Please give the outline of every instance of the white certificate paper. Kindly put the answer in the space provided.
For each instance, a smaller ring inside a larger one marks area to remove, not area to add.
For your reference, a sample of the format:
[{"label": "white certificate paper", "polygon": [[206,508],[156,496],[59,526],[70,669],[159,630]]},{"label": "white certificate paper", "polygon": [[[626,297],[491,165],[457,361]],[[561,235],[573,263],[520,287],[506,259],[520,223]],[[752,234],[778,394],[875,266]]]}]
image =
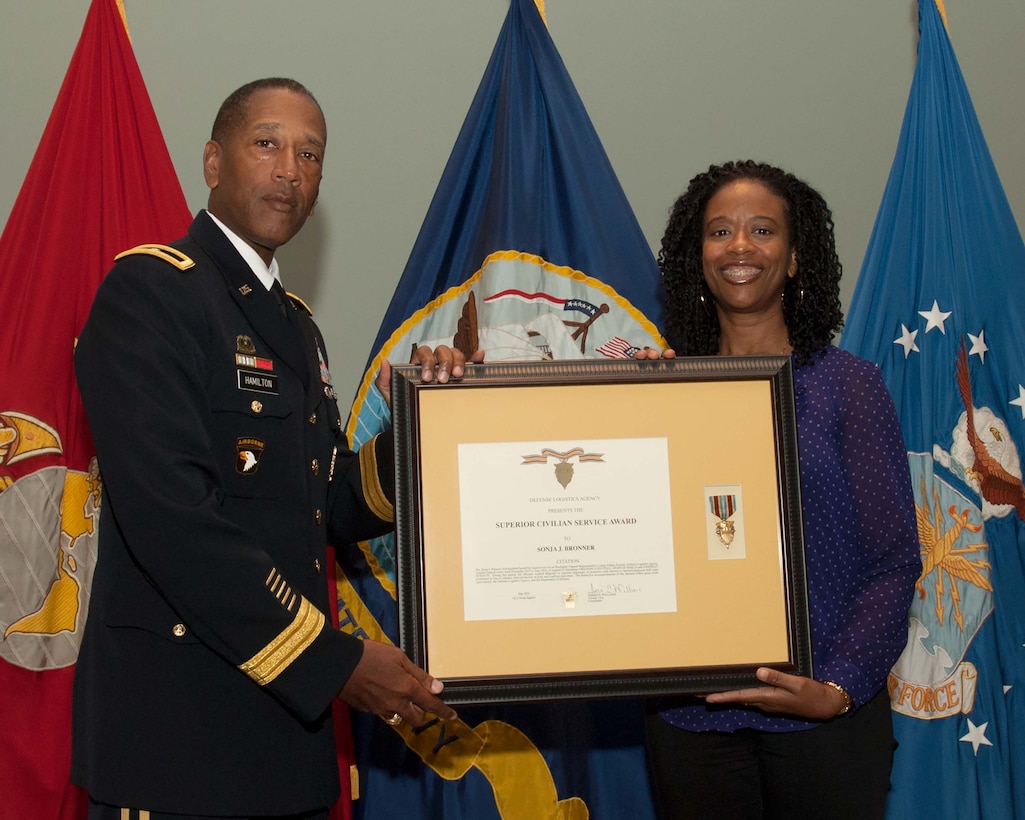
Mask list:
[{"label": "white certificate paper", "polygon": [[675,612],[677,608],[667,439],[663,438],[625,438],[619,439],[469,443],[458,444],[458,474],[461,524],[464,616],[467,621]]}]

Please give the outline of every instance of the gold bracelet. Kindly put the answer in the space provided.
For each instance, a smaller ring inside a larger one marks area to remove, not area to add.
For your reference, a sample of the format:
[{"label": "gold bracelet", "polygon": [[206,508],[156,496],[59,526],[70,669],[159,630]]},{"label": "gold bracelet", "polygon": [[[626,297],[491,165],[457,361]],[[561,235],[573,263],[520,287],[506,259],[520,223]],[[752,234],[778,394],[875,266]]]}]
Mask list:
[{"label": "gold bracelet", "polygon": [[841,716],[846,714],[853,708],[853,701],[847,690],[837,683],[830,681],[822,681],[823,684],[832,688],[839,692],[844,697],[844,705],[840,711],[835,716]]}]

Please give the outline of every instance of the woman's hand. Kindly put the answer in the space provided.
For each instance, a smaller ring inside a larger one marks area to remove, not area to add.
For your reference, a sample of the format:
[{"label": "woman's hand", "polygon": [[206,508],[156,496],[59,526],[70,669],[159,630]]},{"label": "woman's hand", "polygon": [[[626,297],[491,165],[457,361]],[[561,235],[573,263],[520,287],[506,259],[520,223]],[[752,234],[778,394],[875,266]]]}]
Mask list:
[{"label": "woman's hand", "polygon": [[755,707],[769,713],[778,713],[813,720],[827,720],[840,714],[848,704],[844,695],[836,688],[809,678],[786,674],[770,668],[762,667],[755,672],[757,677],[765,686],[711,694],[705,698],[707,704],[730,704]]},{"label": "woman's hand", "polygon": [[670,348],[661,351],[657,348],[644,347],[636,352],[633,357],[636,360],[656,360],[661,358],[666,359],[673,359],[677,357],[674,349]]}]

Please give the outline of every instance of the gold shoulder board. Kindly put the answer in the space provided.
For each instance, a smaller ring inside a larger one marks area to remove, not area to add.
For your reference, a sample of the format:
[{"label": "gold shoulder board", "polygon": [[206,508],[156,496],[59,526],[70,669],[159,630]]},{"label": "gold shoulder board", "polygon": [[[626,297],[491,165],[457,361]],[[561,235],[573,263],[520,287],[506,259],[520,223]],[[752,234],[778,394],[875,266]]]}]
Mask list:
[{"label": "gold shoulder board", "polygon": [[306,302],[301,298],[290,292],[286,292],[287,297],[297,306],[304,310],[309,315],[312,317],[312,311]]},{"label": "gold shoulder board", "polygon": [[180,270],[184,271],[194,266],[195,262],[189,257],[180,251],[170,246],[158,244],[143,244],[122,252],[115,257],[115,262],[129,255],[143,254],[154,256],[174,266]]}]

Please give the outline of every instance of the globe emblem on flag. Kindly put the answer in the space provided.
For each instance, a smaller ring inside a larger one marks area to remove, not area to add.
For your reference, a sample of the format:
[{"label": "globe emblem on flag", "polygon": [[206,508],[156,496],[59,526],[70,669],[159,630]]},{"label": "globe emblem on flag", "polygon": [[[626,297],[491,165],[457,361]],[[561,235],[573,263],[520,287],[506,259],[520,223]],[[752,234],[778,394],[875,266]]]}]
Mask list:
[{"label": "globe emblem on flag", "polygon": [[92,573],[96,558],[96,529],[100,500],[100,479],[94,458],[87,473],[53,465],[13,479],[6,469],[7,465],[45,453],[61,453],[61,441],[54,430],[39,420],[17,412],[0,413],[0,546],[0,657],[13,664],[31,670],[56,669],[76,663],[87,609]]}]

